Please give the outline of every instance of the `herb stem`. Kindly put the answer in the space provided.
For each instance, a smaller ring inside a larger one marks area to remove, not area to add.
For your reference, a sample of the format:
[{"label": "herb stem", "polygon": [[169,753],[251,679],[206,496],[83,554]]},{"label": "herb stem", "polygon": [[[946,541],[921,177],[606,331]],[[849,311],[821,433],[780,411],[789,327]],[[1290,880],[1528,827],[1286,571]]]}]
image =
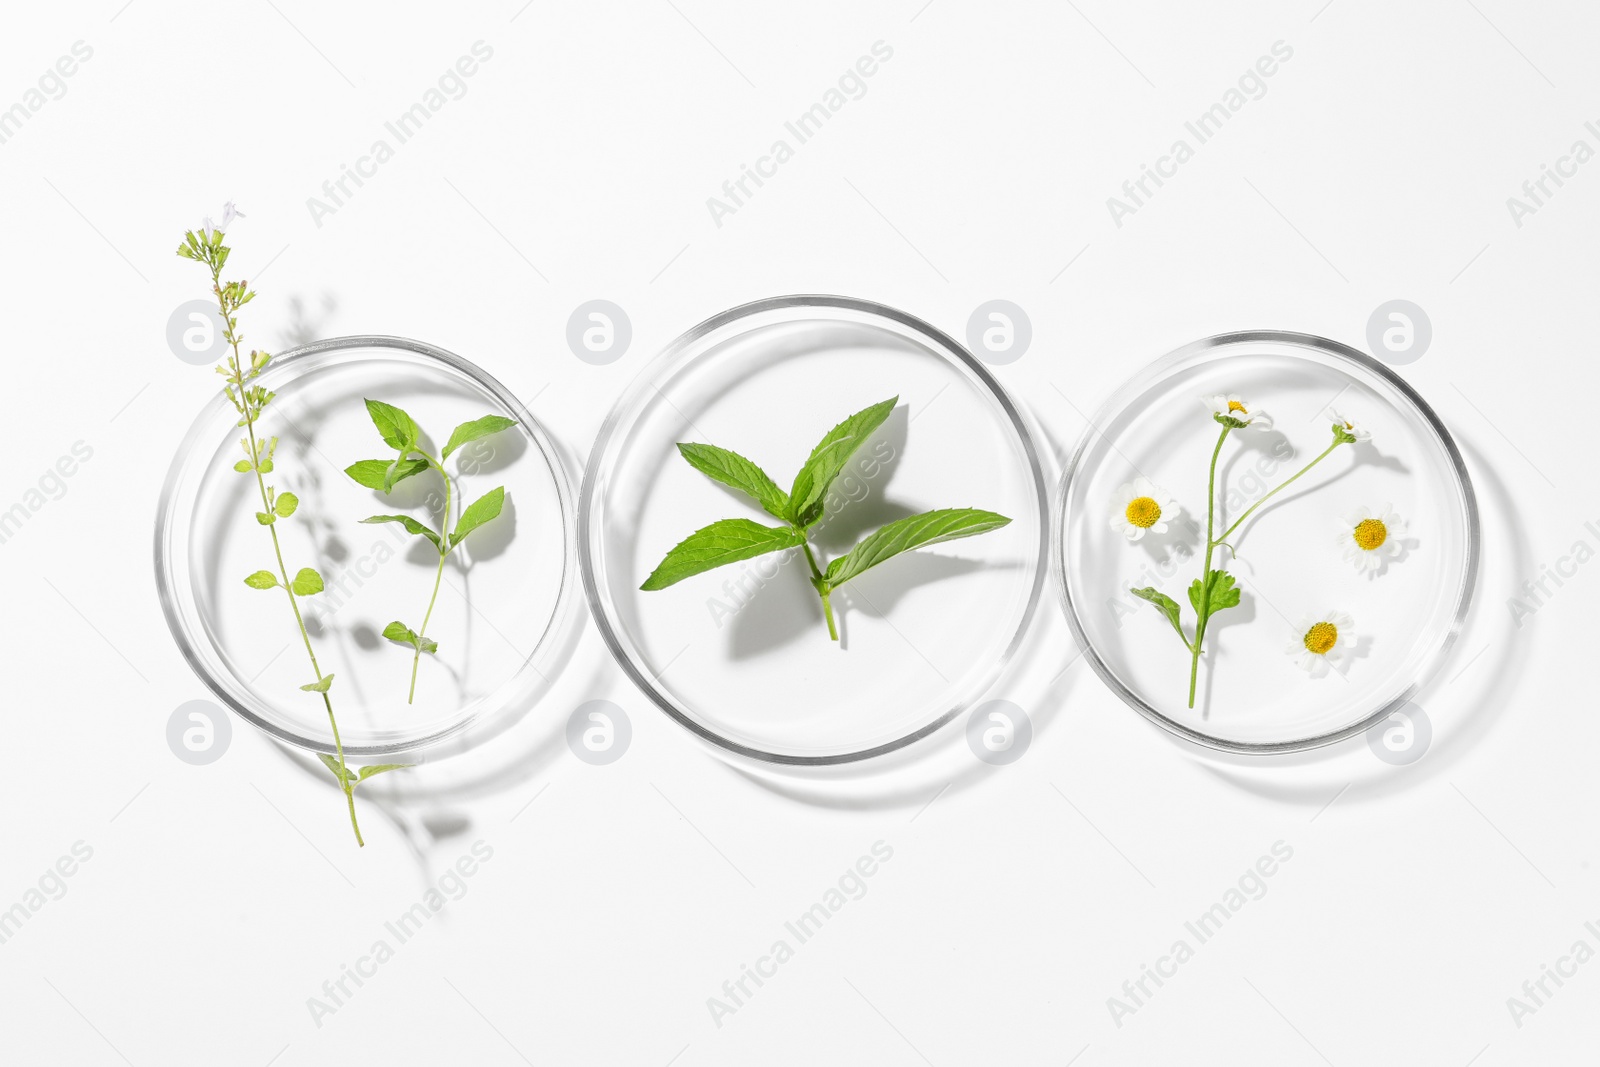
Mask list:
[{"label": "herb stem", "polygon": [[1188,708],[1194,708],[1199,658],[1202,652],[1202,644],[1209,615],[1209,595],[1213,553],[1217,543],[1214,538],[1216,469],[1221,448],[1231,430],[1230,426],[1224,425],[1218,439],[1211,458],[1208,479],[1207,518],[1207,544],[1199,595],[1195,607],[1197,615],[1195,636],[1191,651],[1191,669],[1189,687]]},{"label": "herb stem", "polygon": [[830,637],[834,642],[839,639],[830,598],[832,587],[828,584],[813,555],[809,543],[803,543],[802,547],[812,574],[812,583],[820,597]]},{"label": "herb stem", "polygon": [[[251,451],[251,461],[264,513],[273,515],[274,507],[260,468],[260,456],[257,436],[254,432],[256,409],[244,396],[244,375],[240,361],[239,340],[220,289],[220,268],[213,271],[214,290],[218,296],[220,313],[227,326],[226,337],[232,348],[231,362],[235,383],[240,391],[240,404]],[[287,596],[312,667],[318,681],[323,678],[284,560],[275,522],[268,524],[281,584]],[[340,784],[346,798],[353,830],[359,847],[364,847],[353,799],[353,790],[349,783],[342,744],[330,698],[325,689],[321,694],[333,734],[341,772]]]},{"label": "herb stem", "polygon": [[425,456],[440,472],[445,484],[445,496],[444,509],[441,522],[441,542],[438,565],[431,596],[417,636],[417,645],[414,651],[408,704],[413,703],[419,662],[428,623],[436,602],[442,578],[442,574],[449,550],[443,546],[444,539],[448,537],[452,500],[452,482],[442,465]]},{"label": "herb stem", "polygon": [[1218,537],[1215,543],[1222,543],[1261,506],[1275,495],[1305,474],[1335,450],[1344,441],[1336,435],[1334,440],[1330,446],[1293,475],[1266,494],[1248,509]]}]

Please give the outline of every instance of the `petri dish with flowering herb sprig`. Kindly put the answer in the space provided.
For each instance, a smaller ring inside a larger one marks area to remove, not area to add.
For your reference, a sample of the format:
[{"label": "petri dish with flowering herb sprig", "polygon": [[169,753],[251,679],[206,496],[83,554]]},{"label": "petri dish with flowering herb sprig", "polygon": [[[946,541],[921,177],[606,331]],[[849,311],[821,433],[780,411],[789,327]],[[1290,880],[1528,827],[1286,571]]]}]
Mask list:
[{"label": "petri dish with flowering herb sprig", "polygon": [[1055,576],[1075,635],[1096,672],[1132,709],[1176,735],[1213,748],[1237,752],[1289,752],[1328,744],[1370,728],[1412,697],[1442,661],[1464,622],[1477,577],[1479,524],[1474,492],[1462,458],[1442,421],[1407,383],[1372,358],[1336,342],[1304,334],[1260,330],[1208,337],[1172,352],[1130,379],[1101,408],[1067,466],[1061,485],[1055,548]]},{"label": "petri dish with flowering herb sprig", "polygon": [[[292,520],[277,524],[285,557],[318,572],[320,588],[301,599],[308,634],[324,670],[335,677],[343,750],[352,760],[405,759],[408,763],[452,753],[488,737],[526,711],[559,672],[579,623],[574,489],[559,450],[542,425],[507,388],[476,365],[436,346],[399,337],[357,336],[317,341],[278,355],[253,383],[275,394],[263,420],[277,437],[272,483],[298,500]],[[317,694],[302,690],[310,678],[300,637],[273,590],[249,585],[245,576],[273,565],[273,548],[251,515],[253,482],[240,474],[239,415],[219,390],[197,416],[172,461],[158,508],[155,538],[156,584],[173,639],[200,680],[231,711],[280,740],[312,752],[335,752],[328,716]],[[436,435],[422,442],[436,454],[451,426],[492,415],[511,426],[461,447],[449,461],[457,489],[473,497],[499,486],[503,508],[441,566],[437,550],[396,523],[365,524],[362,518],[389,512],[438,523],[442,485],[435,474],[407,478],[386,494],[358,483],[346,472],[351,463],[395,453],[380,441],[365,401],[374,397],[404,409]],[[383,633],[392,619],[415,619],[431,581],[439,581],[432,616],[438,646],[408,692],[412,656]]]}]

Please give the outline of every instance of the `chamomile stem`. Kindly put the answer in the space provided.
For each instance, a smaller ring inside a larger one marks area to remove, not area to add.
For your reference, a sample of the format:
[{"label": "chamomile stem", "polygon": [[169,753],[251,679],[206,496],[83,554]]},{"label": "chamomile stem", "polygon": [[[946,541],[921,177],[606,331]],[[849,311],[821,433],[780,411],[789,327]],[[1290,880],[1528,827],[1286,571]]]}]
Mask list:
[{"label": "chamomile stem", "polygon": [[812,574],[812,584],[820,596],[831,641],[839,640],[830,598],[831,589],[817,563],[808,544],[803,544],[803,549]]},{"label": "chamomile stem", "polygon": [[[417,646],[414,653],[408,700],[408,704],[413,703],[419,662],[428,623],[435,605],[442,579],[443,570],[449,551],[441,547],[435,579],[430,600],[417,636]],[[444,481],[446,491],[443,516],[441,522],[441,537],[447,537],[450,526],[452,491],[451,479],[440,464],[436,464]],[[431,457],[427,457],[430,463],[434,463]]]},{"label": "chamomile stem", "polygon": [[[240,403],[251,452],[251,459],[264,514],[273,514],[273,504],[259,467],[260,461],[258,440],[254,432],[256,417],[254,410],[244,396],[245,388],[238,340],[230,325],[227,338],[232,346],[231,366],[234,372],[234,381],[239,390]],[[318,681],[323,677],[289,577],[274,522],[267,526],[272,541],[281,584],[285,591],[311,665]],[[353,791],[348,780],[342,743],[329,696],[324,690],[322,696],[334,738],[341,772],[340,785],[346,797],[353,830],[359,847],[364,847],[353,799]],[[214,289],[218,292],[219,306],[224,322],[229,322],[228,310],[222,300],[219,285],[220,271],[213,275]]]},{"label": "chamomile stem", "polygon": [[[1337,436],[1331,445],[1297,472],[1266,494],[1248,509],[1211,544],[1221,544],[1236,530],[1260,507],[1279,492],[1294,482],[1323,460],[1343,442]],[[1208,532],[1208,543],[1210,538]]]},{"label": "chamomile stem", "polygon": [[1191,670],[1189,688],[1188,706],[1192,709],[1194,705],[1198,668],[1198,661],[1202,652],[1202,645],[1209,614],[1207,610],[1213,552],[1217,543],[1213,538],[1215,517],[1215,489],[1216,469],[1221,449],[1232,427],[1224,425],[1211,457],[1208,479],[1207,522],[1207,545],[1201,582],[1201,593],[1196,606],[1197,617],[1195,637],[1191,650]]}]

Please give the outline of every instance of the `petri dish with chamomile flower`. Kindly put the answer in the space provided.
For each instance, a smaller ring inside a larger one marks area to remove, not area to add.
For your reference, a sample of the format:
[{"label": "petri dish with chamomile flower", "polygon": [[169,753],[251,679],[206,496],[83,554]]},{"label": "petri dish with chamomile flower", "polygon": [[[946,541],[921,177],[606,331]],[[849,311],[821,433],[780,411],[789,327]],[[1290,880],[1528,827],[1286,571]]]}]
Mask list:
[{"label": "petri dish with chamomile flower", "polygon": [[1474,493],[1460,453],[1437,415],[1405,381],[1365,354],[1327,339],[1297,333],[1260,331],[1209,336],[1166,355],[1122,385],[1098,412],[1066,468],[1061,486],[1055,548],[1056,579],[1075,636],[1097,674],[1134,710],[1177,736],[1215,749],[1247,753],[1291,752],[1326,745],[1364,731],[1410,699],[1441,662],[1464,622],[1477,575],[1479,524]]}]

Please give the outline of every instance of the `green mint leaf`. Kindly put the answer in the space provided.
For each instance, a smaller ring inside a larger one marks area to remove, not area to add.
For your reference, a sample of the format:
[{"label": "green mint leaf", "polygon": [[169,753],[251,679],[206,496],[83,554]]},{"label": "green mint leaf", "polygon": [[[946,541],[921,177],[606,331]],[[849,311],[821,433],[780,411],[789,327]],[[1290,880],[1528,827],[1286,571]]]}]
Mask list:
[{"label": "green mint leaf", "polygon": [[300,686],[301,691],[327,693],[335,676],[330,673],[317,681]]},{"label": "green mint leaf", "polygon": [[240,460],[235,463],[233,468],[236,472],[245,473],[252,470],[252,465],[249,460]]},{"label": "green mint leaf", "polygon": [[448,459],[451,454],[463,445],[517,425],[516,420],[496,415],[489,415],[461,424],[454,429],[441,454],[441,459]]},{"label": "green mint leaf", "polygon": [[438,646],[437,642],[431,639],[423,638],[419,635],[418,642],[421,652],[429,654],[433,654],[437,652]]},{"label": "green mint leaf", "polygon": [[267,512],[256,512],[255,516],[258,523],[264,526],[273,524],[276,520],[277,515]]},{"label": "green mint leaf", "polygon": [[1151,603],[1166,617],[1185,644],[1189,645],[1188,637],[1184,634],[1180,621],[1181,609],[1179,603],[1152,587],[1129,589],[1133,595]]},{"label": "green mint leaf", "polygon": [[296,510],[299,504],[298,497],[289,491],[277,496],[274,509],[277,515],[284,518],[290,517]]},{"label": "green mint leaf", "polygon": [[245,583],[252,588],[260,590],[271,589],[277,587],[279,583],[277,577],[267,570],[260,570],[253,573],[244,579]]},{"label": "green mint leaf", "polygon": [[382,482],[382,491],[386,494],[392,491],[393,486],[397,483],[398,474],[401,462],[406,457],[402,451],[385,467]]},{"label": "green mint leaf", "polygon": [[805,528],[813,525],[822,518],[827,490],[855,452],[887,418],[898,402],[897,396],[851,415],[832,429],[818,444],[797,477],[790,493],[792,513],[790,519]]},{"label": "green mint leaf", "polygon": [[498,516],[501,512],[505,497],[504,487],[496,487],[466,507],[458,519],[456,526],[450,537],[449,548],[454,549],[469,533]]},{"label": "green mint leaf", "polygon": [[315,569],[307,567],[298,571],[293,580],[291,586],[292,591],[298,596],[307,596],[319,593],[324,590],[324,583],[322,577]]},{"label": "green mint leaf", "polygon": [[827,568],[826,580],[831,587],[841,585],[895,555],[921,547],[989,532],[1007,525],[1012,520],[993,512],[975,509],[939,509],[897,520],[887,524],[865,538],[845,555],[833,560]]},{"label": "green mint leaf", "polygon": [[665,588],[691,576],[731,563],[772,552],[802,545],[805,540],[804,533],[791,527],[770,528],[747,519],[728,519],[716,522],[691,534],[670,551],[640,588],[647,591]]},{"label": "green mint leaf", "polygon": [[715,446],[681,442],[677,446],[685,461],[717,482],[745,493],[757,501],[766,512],[781,521],[789,521],[790,498],[759,466],[739,454]]},{"label": "green mint leaf", "polygon": [[415,446],[421,435],[420,427],[406,412],[399,408],[380,401],[366,399],[365,404],[371,418],[383,439],[389,446],[399,451],[408,451]]},{"label": "green mint leaf", "polygon": [[401,769],[408,769],[411,765],[393,764],[385,764],[362,767],[359,771],[358,781],[362,781],[379,774]]},{"label": "green mint leaf", "polygon": [[371,516],[360,521],[366,524],[393,522],[400,522],[409,533],[427,537],[441,553],[445,551],[441,541],[440,535],[411,516],[394,514]]},{"label": "green mint leaf", "polygon": [[402,623],[396,621],[388,624],[382,632],[382,636],[392,642],[416,649],[418,645],[417,635]]},{"label": "green mint leaf", "polygon": [[[385,484],[386,474],[391,466],[395,466],[397,461],[381,460],[362,460],[346,468],[344,472],[360,485],[373,490],[386,491]],[[389,484],[389,488],[401,481],[428,470],[429,463],[422,459],[413,458],[398,460],[393,480]]]}]

